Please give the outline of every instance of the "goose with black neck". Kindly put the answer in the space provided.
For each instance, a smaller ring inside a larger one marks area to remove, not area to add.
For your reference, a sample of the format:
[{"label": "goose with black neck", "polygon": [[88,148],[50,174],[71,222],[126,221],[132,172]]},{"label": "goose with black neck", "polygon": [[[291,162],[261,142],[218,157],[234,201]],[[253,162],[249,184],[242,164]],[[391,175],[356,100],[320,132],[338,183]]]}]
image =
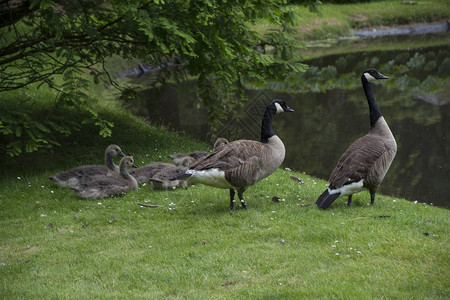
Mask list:
[{"label": "goose with black neck", "polygon": [[261,141],[245,140],[237,140],[224,145],[218,148],[208,155],[193,163],[187,171],[170,178],[174,180],[184,179],[193,183],[199,183],[218,188],[229,189],[230,193],[230,209],[235,210],[235,202],[234,198],[237,191],[242,207],[247,209],[243,194],[248,188],[270,175],[277,170],[283,161],[285,156],[285,148],[283,143],[279,137],[273,132],[272,125],[272,120],[275,115],[284,112],[294,112],[283,100],[276,99],[270,102],[267,106],[262,119],[261,132]]},{"label": "goose with black neck", "polygon": [[366,189],[370,191],[371,205],[373,205],[376,191],[383,180],[396,154],[397,146],[395,139],[389,127],[375,101],[370,82],[372,81],[389,78],[374,69],[369,69],[362,73],[361,80],[369,108],[370,126],[369,133],[358,139],[350,145],[340,158],[337,164],[330,175],[328,188],[317,199],[316,203],[319,208],[326,209],[338,198],[348,196],[347,206],[352,205],[352,195]]}]

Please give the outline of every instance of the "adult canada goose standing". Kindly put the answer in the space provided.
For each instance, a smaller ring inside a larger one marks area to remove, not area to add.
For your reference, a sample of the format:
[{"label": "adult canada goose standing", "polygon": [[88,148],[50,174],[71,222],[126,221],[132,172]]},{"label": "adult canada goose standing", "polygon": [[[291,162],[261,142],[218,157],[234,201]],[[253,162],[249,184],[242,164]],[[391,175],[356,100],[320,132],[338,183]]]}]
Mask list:
[{"label": "adult canada goose standing", "polygon": [[211,186],[230,190],[230,209],[235,210],[234,202],[235,191],[237,191],[242,207],[246,208],[243,194],[248,187],[253,185],[277,170],[283,161],[285,156],[285,148],[280,138],[272,131],[272,120],[275,114],[283,112],[293,112],[294,110],[287,106],[285,102],[277,99],[270,102],[266,109],[262,119],[261,134],[261,142],[249,140],[237,140],[221,146],[216,149],[211,153],[192,164],[188,170],[184,173],[173,176],[171,180],[185,179],[194,183],[200,183]]},{"label": "adult canada goose standing", "polygon": [[106,149],[105,154],[105,162],[106,166],[98,165],[92,165],[80,166],[67,171],[58,173],[48,178],[53,181],[58,185],[62,187],[69,187],[74,186],[78,184],[94,180],[104,176],[110,176],[119,174],[119,166],[114,164],[113,157],[118,156],[125,156],[120,147],[114,144],[110,144]]},{"label": "adult canada goose standing", "polygon": [[370,129],[368,134],[358,139],[350,145],[348,149],[343,153],[331,174],[329,180],[329,187],[320,196],[316,202],[317,206],[324,209],[328,208],[337,198],[341,197],[348,196],[348,200],[347,205],[350,206],[352,202],[352,195],[366,189],[370,190],[371,204],[373,205],[376,192],[387,172],[395,156],[397,149],[397,145],[393,135],[389,127],[376,104],[371,88],[370,81],[381,79],[389,79],[374,69],[368,69],[363,73],[361,78],[363,87],[369,107],[370,117]]},{"label": "adult canada goose standing", "polygon": [[119,167],[120,171],[119,172],[120,176],[116,175],[117,176],[103,177],[103,178],[85,183],[82,183],[71,188],[77,195],[83,198],[91,198],[95,199],[124,194],[130,190],[135,190],[138,188],[138,184],[135,178],[128,173],[127,168],[130,167],[136,167],[133,158],[130,156],[125,156],[121,161]]}]

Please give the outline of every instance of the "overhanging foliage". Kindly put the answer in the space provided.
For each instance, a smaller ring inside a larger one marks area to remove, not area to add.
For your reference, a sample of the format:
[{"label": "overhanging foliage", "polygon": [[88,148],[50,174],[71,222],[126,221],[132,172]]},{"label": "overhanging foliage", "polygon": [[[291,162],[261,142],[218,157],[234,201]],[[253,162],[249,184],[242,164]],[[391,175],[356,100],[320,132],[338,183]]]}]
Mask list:
[{"label": "overhanging foliage", "polygon": [[[105,58],[114,54],[127,58],[138,58],[153,66],[163,68],[169,62],[179,64],[179,69],[199,78],[199,98],[208,107],[211,122],[216,122],[223,114],[225,106],[233,105],[243,78],[264,82],[265,78],[281,78],[290,72],[301,71],[304,67],[295,54],[298,44],[284,35],[293,23],[293,16],[283,0],[235,0],[227,1],[211,0],[207,1],[119,0],[108,1],[88,0],[73,1],[69,0],[12,0],[0,5],[0,37],[0,92],[24,88],[32,84],[44,85],[58,91],[56,105],[72,107],[90,112],[91,118],[102,127],[101,131],[105,136],[110,134],[110,124],[101,121],[84,89],[91,83],[84,79],[88,72],[96,83],[104,77],[115,85],[104,66]],[[276,26],[276,30],[269,30],[267,34],[261,34],[251,29],[250,24],[263,20]],[[171,77],[172,73],[162,71],[156,81],[164,83]],[[57,74],[64,74],[64,81],[54,79]],[[29,149],[36,149],[45,144],[36,141],[36,146]],[[313,5],[316,1],[306,0],[305,4]],[[3,127],[10,125],[3,118]],[[14,150],[20,154],[20,146]]]}]

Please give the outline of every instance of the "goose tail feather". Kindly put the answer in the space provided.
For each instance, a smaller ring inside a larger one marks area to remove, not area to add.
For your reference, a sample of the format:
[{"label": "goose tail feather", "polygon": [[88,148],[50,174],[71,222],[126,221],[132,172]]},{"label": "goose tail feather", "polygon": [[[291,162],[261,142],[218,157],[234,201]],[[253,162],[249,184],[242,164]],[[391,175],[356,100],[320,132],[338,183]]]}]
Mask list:
[{"label": "goose tail feather", "polygon": [[182,173],[175,175],[168,179],[171,181],[177,180],[181,180],[185,178],[191,177],[192,175],[193,174],[185,173]]},{"label": "goose tail feather", "polygon": [[328,189],[327,189],[320,195],[316,202],[317,206],[320,208],[325,209],[329,207],[340,195],[342,193],[336,193],[330,194]]}]

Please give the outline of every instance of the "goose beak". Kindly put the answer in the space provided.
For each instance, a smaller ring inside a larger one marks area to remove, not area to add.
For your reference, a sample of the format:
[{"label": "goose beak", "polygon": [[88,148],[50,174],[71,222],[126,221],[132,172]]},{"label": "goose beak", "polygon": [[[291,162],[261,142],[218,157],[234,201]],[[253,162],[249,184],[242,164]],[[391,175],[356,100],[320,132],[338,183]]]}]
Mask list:
[{"label": "goose beak", "polygon": [[380,73],[379,72],[379,77],[376,79],[388,79],[390,78],[386,76]]},{"label": "goose beak", "polygon": [[285,112],[294,112],[294,110],[288,106],[287,106],[285,110]]},{"label": "goose beak", "polygon": [[125,157],[127,155],[121,151],[120,151],[118,155],[122,157]]},{"label": "goose beak", "polygon": [[138,168],[138,167],[134,162],[132,165],[133,168]]}]

